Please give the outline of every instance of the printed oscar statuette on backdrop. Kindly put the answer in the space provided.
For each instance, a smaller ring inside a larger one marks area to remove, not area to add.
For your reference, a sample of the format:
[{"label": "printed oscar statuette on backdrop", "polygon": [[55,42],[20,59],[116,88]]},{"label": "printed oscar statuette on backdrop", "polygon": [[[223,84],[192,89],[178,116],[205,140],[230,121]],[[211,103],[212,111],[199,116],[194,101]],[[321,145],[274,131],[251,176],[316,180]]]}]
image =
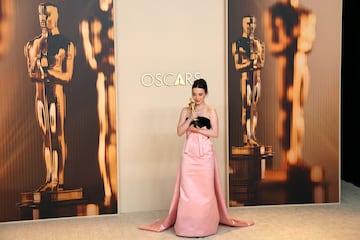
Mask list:
[{"label": "printed oscar statuette on backdrop", "polygon": [[[61,75],[72,76],[73,61],[75,54],[74,43],[62,35],[57,27],[58,15],[58,10],[57,6],[47,3],[39,3],[38,8],[39,23],[41,30],[41,34],[36,36],[28,41],[25,45],[24,52],[27,64],[27,71],[29,77],[36,87],[35,115],[41,131],[43,143],[42,154],[42,159],[45,164],[45,182],[39,187],[33,190],[21,192],[20,201],[17,206],[20,208],[21,219],[40,219],[56,217],[83,215],[85,200],[83,197],[83,187],[78,187],[66,186],[64,181],[65,171],[65,163],[67,159],[67,145],[65,137],[64,129],[66,102],[65,94],[63,84],[63,79],[57,78],[57,74],[51,74],[51,71],[61,71]],[[52,20],[50,25],[48,19]],[[62,68],[65,64],[67,68]]]},{"label": "printed oscar statuette on backdrop", "polygon": [[261,93],[261,71],[265,63],[265,43],[255,36],[256,20],[255,16],[243,16],[242,21],[243,32],[241,36],[232,43],[232,50],[236,70],[241,73],[240,82],[240,92],[238,93],[241,102],[239,132],[235,135],[239,140],[240,145],[231,144],[231,150],[229,158],[229,205],[232,207],[247,205],[256,205],[259,197],[258,190],[261,182],[265,177],[266,165],[271,166],[273,155],[272,146],[265,145],[260,143],[256,135],[257,125],[259,116],[257,106]]}]

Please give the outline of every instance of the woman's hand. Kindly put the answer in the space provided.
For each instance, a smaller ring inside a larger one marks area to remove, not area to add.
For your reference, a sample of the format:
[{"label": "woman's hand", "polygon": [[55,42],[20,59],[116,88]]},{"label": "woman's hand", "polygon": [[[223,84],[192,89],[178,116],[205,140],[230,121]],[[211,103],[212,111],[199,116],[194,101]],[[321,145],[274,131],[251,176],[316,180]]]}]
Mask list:
[{"label": "woman's hand", "polygon": [[200,129],[202,128],[196,127],[195,127],[192,123],[189,127],[190,132],[196,133],[200,133]]},{"label": "woman's hand", "polygon": [[196,126],[195,128],[193,124],[191,124],[188,129],[190,132],[196,132]]},{"label": "woman's hand", "polygon": [[191,112],[190,120],[192,121],[193,120],[197,118],[198,116],[198,114],[194,111],[195,112]]}]

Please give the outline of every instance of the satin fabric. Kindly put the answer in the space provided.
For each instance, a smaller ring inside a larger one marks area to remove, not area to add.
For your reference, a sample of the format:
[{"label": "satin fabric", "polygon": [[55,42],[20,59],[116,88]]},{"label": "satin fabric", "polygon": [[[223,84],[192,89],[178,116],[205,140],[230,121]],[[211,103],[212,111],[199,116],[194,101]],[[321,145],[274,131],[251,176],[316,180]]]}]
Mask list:
[{"label": "satin fabric", "polygon": [[221,186],[220,177],[217,162],[216,154],[211,141],[208,137],[197,133],[189,133],[184,144],[183,149],[182,157],[178,171],[173,196],[168,214],[164,219],[158,220],[150,224],[138,227],[139,229],[160,232],[174,226],[175,233],[179,236],[192,237],[201,237],[216,234],[219,224],[223,224],[236,227],[243,227],[253,225],[253,221],[244,221],[230,218],[228,214],[226,205]]}]

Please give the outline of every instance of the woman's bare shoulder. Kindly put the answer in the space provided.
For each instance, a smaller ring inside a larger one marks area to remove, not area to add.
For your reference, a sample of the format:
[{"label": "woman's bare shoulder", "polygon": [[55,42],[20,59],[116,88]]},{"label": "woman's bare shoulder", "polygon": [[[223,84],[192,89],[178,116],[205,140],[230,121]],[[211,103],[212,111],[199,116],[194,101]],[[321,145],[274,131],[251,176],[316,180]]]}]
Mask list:
[{"label": "woman's bare shoulder", "polygon": [[188,106],[184,106],[181,110],[180,114],[183,115],[188,115],[190,112],[190,110]]},{"label": "woman's bare shoulder", "polygon": [[208,112],[216,112],[216,108],[212,105],[207,104],[207,105],[208,110],[207,108]]}]

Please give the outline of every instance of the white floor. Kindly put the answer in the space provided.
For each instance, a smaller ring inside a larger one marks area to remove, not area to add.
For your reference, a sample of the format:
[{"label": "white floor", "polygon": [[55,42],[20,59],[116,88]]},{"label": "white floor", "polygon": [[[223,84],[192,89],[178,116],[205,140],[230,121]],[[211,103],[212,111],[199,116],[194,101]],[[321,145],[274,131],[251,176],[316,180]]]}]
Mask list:
[{"label": "white floor", "polygon": [[[232,217],[240,219],[252,219],[256,222],[254,226],[243,228],[236,228],[220,225],[217,235],[205,237],[200,239],[253,240],[360,240],[360,189],[352,184],[342,181],[341,186],[342,197],[341,203],[335,204],[297,205],[230,208],[229,212]],[[158,211],[154,212],[129,213],[109,216],[66,218],[61,219],[28,221],[0,224],[0,240],[86,240],[118,239],[125,240],[135,240],[162,239],[166,240],[177,239],[189,239],[176,236],[172,228],[160,233],[138,230],[137,226],[147,223],[166,216],[167,211]]]}]

